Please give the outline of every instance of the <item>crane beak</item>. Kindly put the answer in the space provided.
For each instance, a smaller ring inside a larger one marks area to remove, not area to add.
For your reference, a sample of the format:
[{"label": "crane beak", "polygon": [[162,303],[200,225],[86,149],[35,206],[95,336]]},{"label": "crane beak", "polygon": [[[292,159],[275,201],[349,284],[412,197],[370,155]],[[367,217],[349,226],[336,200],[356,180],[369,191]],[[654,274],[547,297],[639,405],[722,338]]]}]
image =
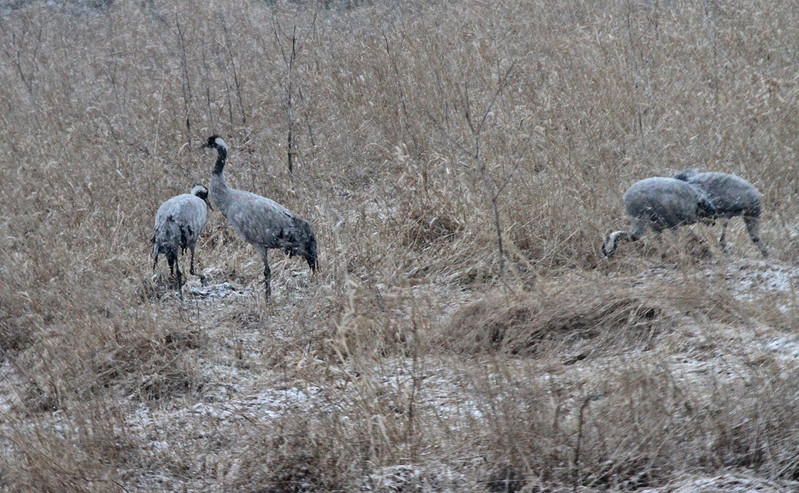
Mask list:
[{"label": "crane beak", "polygon": [[209,209],[212,211],[214,210],[212,206],[210,201],[206,195],[206,197],[202,199],[205,201]]}]

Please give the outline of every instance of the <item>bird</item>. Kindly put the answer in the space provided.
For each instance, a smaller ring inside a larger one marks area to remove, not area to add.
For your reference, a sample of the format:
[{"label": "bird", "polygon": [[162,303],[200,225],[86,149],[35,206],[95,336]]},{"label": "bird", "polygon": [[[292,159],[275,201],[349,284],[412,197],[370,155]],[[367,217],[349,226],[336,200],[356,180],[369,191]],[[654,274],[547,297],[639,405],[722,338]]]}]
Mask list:
[{"label": "bird", "polygon": [[715,217],[721,219],[722,225],[722,230],[719,240],[722,249],[726,251],[726,231],[730,218],[742,215],[749,237],[764,257],[768,257],[768,251],[761,241],[759,231],[762,195],[754,185],[737,175],[719,172],[698,172],[694,169],[687,169],[679,172],[675,178],[686,182],[702,190],[713,203],[716,209]]},{"label": "bird", "polygon": [[661,177],[653,177],[636,182],[624,193],[623,198],[626,213],[630,218],[630,231],[615,231],[609,234],[602,246],[602,252],[605,257],[612,257],[620,241],[637,241],[645,232],[649,228],[659,233],[665,229],[675,230],[681,226],[691,224],[714,216],[716,212],[715,206],[705,193],[687,182],[673,178]]},{"label": "bird", "polygon": [[314,275],[318,267],[317,252],[317,243],[314,231],[310,223],[295,215],[282,205],[268,198],[246,191],[230,188],[225,181],[224,170],[227,161],[228,147],[224,140],[218,135],[211,135],[201,147],[217,150],[217,156],[210,183],[210,192],[214,203],[239,236],[252,245],[262,258],[264,265],[265,295],[268,302],[271,297],[271,272],[268,260],[268,249],[281,249],[291,257],[298,255],[305,259]]},{"label": "bird", "polygon": [[187,247],[191,252],[191,258],[190,273],[196,276],[194,262],[196,242],[206,223],[207,215],[207,208],[213,210],[208,199],[209,190],[203,185],[195,184],[191,189],[190,193],[178,195],[167,200],[159,208],[155,217],[154,233],[152,238],[154,259],[153,268],[154,273],[161,253],[165,254],[170,268],[170,275],[176,275],[176,286],[179,291],[183,283],[182,275],[178,260],[178,249],[184,254]]}]

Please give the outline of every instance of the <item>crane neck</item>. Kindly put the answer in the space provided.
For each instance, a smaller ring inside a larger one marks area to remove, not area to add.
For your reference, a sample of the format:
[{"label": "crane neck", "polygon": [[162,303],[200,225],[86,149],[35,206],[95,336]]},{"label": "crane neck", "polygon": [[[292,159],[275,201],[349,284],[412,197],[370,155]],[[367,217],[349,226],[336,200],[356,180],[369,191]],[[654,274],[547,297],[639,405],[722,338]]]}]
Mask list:
[{"label": "crane neck", "polygon": [[227,154],[227,150],[223,148],[218,148],[218,157],[212,175],[210,185],[210,193],[214,203],[221,212],[226,216],[229,203],[229,198],[228,187],[226,183],[223,171],[226,162]]},{"label": "crane neck", "polygon": [[219,147],[217,149],[218,155],[216,163],[212,173],[215,175],[222,175],[224,167],[226,163],[227,155],[227,150],[223,148]]}]

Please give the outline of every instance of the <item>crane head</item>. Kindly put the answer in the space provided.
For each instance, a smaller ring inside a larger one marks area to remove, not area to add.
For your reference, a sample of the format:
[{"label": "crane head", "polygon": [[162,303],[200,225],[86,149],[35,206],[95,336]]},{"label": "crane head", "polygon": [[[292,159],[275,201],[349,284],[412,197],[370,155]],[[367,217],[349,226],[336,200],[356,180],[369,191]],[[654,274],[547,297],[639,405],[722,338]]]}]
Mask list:
[{"label": "crane head", "polygon": [[201,146],[201,148],[206,148],[223,149],[227,152],[228,147],[224,140],[220,136],[216,135],[213,135],[208,138],[206,143]]},{"label": "crane head", "polygon": [[194,184],[191,190],[191,194],[195,195],[205,201],[209,209],[214,210],[208,198],[209,192],[205,186],[201,184]]}]

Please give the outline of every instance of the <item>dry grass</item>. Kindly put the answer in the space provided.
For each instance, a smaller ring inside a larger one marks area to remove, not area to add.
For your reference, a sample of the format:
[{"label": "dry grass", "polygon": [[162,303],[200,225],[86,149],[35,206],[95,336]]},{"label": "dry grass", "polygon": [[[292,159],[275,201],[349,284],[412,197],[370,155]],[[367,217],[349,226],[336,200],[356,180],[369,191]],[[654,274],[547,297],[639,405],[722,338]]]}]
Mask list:
[{"label": "dry grass", "polygon": [[[565,2],[358,2],[230,1],[202,4],[172,2],[0,2],[0,164],[0,372],[2,491],[569,491],[612,490],[683,491],[695,479],[716,488],[796,489],[799,473],[796,282],[799,278],[795,163],[799,108],[796,68],[798,11],[783,3]],[[197,148],[212,132],[222,134],[232,148],[227,178],[232,185],[271,197],[311,221],[318,235],[321,271],[313,278],[298,261],[273,252],[273,303],[264,304],[258,256],[213,212],[198,245],[198,262],[211,287],[191,277],[179,299],[149,270],[153,214],[164,200],[208,179],[214,156]],[[714,242],[719,230],[696,225],[676,235],[622,246],[611,262],[599,256],[603,235],[625,224],[620,195],[634,181],[688,167],[726,171],[750,179],[764,194],[763,238],[773,257],[763,261],[734,220],[726,256]]]}]

